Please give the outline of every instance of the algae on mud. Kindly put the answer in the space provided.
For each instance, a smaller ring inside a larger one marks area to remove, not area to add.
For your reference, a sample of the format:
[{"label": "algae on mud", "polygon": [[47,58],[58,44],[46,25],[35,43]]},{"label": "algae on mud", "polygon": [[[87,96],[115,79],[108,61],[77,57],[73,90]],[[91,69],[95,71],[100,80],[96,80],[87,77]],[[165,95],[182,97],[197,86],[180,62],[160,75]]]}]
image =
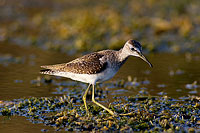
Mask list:
[{"label": "algae on mud", "polygon": [[81,95],[66,96],[58,97],[43,97],[39,98],[33,97],[26,99],[17,99],[10,101],[2,101],[0,105],[0,115],[5,116],[24,116],[29,118],[29,120],[35,123],[43,123],[46,125],[51,126],[55,128],[55,130],[76,131],[187,131],[192,130],[199,131],[200,115],[200,98],[196,96],[192,96],[186,97],[182,100],[178,100],[170,98],[166,96],[161,97],[143,96],[140,94],[135,97],[125,97],[125,102],[120,102],[119,98],[117,98],[119,102],[116,101],[108,106],[110,109],[120,114],[125,114],[114,117],[107,112],[101,108],[93,104],[88,106],[91,113],[89,117],[84,110],[84,105],[77,105],[77,101],[78,102],[82,101]]}]

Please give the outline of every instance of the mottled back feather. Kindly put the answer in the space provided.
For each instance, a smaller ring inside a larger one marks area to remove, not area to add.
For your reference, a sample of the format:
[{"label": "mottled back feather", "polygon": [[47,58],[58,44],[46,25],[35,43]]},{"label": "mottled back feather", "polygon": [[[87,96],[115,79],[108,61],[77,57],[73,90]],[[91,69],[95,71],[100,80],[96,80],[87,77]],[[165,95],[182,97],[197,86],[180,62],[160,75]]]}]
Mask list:
[{"label": "mottled back feather", "polygon": [[[88,54],[74,60],[68,63],[59,64],[53,65],[41,66],[41,67],[49,70],[49,69],[53,71],[60,72],[68,72],[80,74],[94,74],[99,73],[106,69],[108,63],[100,59],[105,55],[95,52],[94,53]],[[44,73],[44,69],[43,71],[40,73]]]}]

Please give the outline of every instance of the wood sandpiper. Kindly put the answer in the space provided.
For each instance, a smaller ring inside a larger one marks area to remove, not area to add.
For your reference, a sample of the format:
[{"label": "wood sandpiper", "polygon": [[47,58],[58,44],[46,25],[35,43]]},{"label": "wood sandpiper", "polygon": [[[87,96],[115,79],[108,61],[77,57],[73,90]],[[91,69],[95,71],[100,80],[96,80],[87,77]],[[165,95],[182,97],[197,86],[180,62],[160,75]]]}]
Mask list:
[{"label": "wood sandpiper", "polygon": [[74,80],[80,81],[85,83],[89,83],[89,85],[86,90],[82,98],[85,106],[86,112],[88,115],[88,109],[86,103],[86,97],[90,87],[92,84],[92,101],[99,106],[108,111],[111,115],[115,115],[115,113],[95,100],[94,94],[95,92],[95,87],[96,83],[99,83],[108,80],[114,76],[118,71],[123,64],[125,63],[129,56],[134,56],[138,57],[142,59],[146,62],[152,67],[152,65],[142,53],[142,49],[141,44],[137,41],[131,39],[127,41],[123,47],[119,51],[111,50],[105,50],[88,54],[74,60],[68,63],[59,64],[53,65],[49,65],[41,66],[41,67],[46,69],[40,71],[42,74],[46,74],[65,77],[70,78]]}]

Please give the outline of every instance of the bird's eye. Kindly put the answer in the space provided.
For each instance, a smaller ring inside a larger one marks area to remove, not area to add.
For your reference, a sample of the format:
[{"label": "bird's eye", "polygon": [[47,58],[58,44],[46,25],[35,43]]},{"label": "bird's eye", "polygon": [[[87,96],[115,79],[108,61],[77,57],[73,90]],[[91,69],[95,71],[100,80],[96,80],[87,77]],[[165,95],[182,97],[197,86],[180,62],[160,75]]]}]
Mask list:
[{"label": "bird's eye", "polygon": [[132,51],[137,51],[133,48],[131,48]]}]

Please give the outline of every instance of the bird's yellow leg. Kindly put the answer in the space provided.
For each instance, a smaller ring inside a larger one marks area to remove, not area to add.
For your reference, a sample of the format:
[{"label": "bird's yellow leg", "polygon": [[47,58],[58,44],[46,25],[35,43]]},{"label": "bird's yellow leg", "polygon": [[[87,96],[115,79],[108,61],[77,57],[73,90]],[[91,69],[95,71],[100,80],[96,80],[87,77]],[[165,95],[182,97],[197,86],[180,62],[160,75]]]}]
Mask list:
[{"label": "bird's yellow leg", "polygon": [[89,114],[87,106],[86,101],[87,94],[91,85],[92,84],[89,84],[82,98],[85,106],[86,112],[88,114]]},{"label": "bird's yellow leg", "polygon": [[95,100],[94,95],[95,89],[95,85],[93,85],[92,90],[92,101],[99,106],[108,111],[111,115],[115,115],[115,113],[106,107],[96,101]]}]

